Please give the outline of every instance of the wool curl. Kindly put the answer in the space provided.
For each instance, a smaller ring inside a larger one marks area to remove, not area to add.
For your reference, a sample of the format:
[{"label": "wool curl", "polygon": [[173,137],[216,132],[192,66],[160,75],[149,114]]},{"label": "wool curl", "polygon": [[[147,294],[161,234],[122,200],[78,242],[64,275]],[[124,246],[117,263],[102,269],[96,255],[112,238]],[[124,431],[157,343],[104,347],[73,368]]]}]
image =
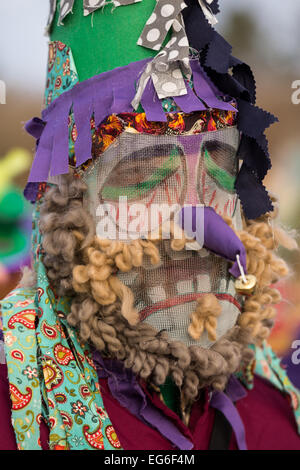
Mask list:
[{"label": "wool curl", "polygon": [[[131,295],[116,277],[116,269],[126,272],[132,266],[140,266],[145,255],[154,265],[158,260],[159,252],[157,246],[158,240],[138,241],[129,246],[118,242],[110,243],[96,239],[94,221],[83,207],[83,197],[88,188],[83,181],[71,175],[63,177],[59,185],[52,188],[46,193],[41,207],[40,228],[43,239],[44,262],[50,282],[59,295],[72,295],[71,312],[67,317],[69,324],[77,329],[80,338],[100,351],[104,356],[118,359],[124,361],[124,365],[143,379],[158,386],[163,384],[169,374],[181,390],[184,398],[188,401],[195,400],[201,388],[208,386],[223,391],[230,375],[238,371],[241,365],[251,362],[253,355],[248,346],[252,342],[250,312],[245,311],[239,324],[222,337],[209,350],[196,346],[188,347],[179,341],[170,341],[165,331],[159,332],[145,322],[134,325],[136,319]],[[265,247],[266,232],[254,223],[247,222],[243,231],[240,235],[246,246],[249,259],[249,272],[257,274],[263,290],[258,297],[252,297],[252,303],[256,300],[260,308],[266,310],[266,306],[270,300],[274,301],[280,299],[268,285],[268,281],[273,281],[275,275],[286,274],[286,268],[282,261],[276,260],[270,255],[270,248]],[[172,240],[173,249],[181,250],[184,246],[184,240]],[[260,257],[264,253],[264,266],[255,260],[258,253]],[[261,328],[255,332],[260,337],[267,332]]]},{"label": "wool curl", "polygon": [[[255,343],[259,345],[269,336],[277,313],[274,305],[278,304],[281,300],[281,294],[273,285],[290,274],[290,270],[285,261],[275,254],[280,246],[282,246],[289,250],[298,250],[298,246],[295,240],[295,233],[286,231],[280,226],[278,221],[279,213],[279,206],[278,201],[275,196],[271,196],[274,207],[273,212],[266,213],[256,220],[248,220],[243,217],[243,230],[235,233],[241,240],[246,249],[247,257],[247,272],[256,276],[257,280],[257,286],[254,294],[246,298],[243,307],[243,311],[238,320],[238,324],[243,328],[248,328],[251,332]],[[223,218],[234,231],[232,221],[228,218]]]},{"label": "wool curl", "polygon": [[61,178],[59,186],[51,188],[45,193],[44,200],[40,209],[40,215],[39,228],[43,237],[42,246],[44,253],[43,262],[45,266],[49,280],[58,295],[71,295],[74,293],[73,284],[73,268],[80,263],[82,252],[91,242],[95,235],[95,225],[91,216],[83,207],[83,196],[86,191],[86,185],[81,179],[77,178],[71,174]]},{"label": "wool curl", "polygon": [[217,338],[216,334],[217,324],[217,319],[220,315],[222,310],[220,303],[215,295],[211,294],[206,294],[197,299],[197,306],[195,311],[191,315],[191,323],[188,329],[189,334],[194,340],[199,340],[205,329],[208,333],[208,337],[210,341],[214,342]]}]

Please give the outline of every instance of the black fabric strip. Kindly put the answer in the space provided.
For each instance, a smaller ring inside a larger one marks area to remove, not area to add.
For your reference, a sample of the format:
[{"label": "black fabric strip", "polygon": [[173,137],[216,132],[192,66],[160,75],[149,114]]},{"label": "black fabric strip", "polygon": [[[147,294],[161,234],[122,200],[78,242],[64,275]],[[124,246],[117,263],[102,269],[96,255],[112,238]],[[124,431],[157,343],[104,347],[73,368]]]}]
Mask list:
[{"label": "black fabric strip", "polygon": [[[238,176],[236,183],[236,189],[245,214],[248,219],[256,218],[269,211],[273,210],[272,202],[263,184],[263,180],[271,166],[266,137],[264,133],[267,128],[277,120],[273,115],[255,106],[256,96],[256,85],[254,76],[249,66],[233,56],[231,45],[215,30],[211,26],[206,19],[200,6],[198,0],[185,0],[188,7],[183,10],[184,23],[190,46],[200,52],[200,63],[215,86],[226,95],[236,99],[239,111],[237,124],[242,136],[242,141],[240,147],[239,158],[243,160],[242,170]],[[219,9],[218,1],[216,0],[211,5],[213,13],[217,13]]]},{"label": "black fabric strip", "polygon": [[265,187],[252,170],[244,162],[240,170],[235,183],[235,187],[243,206],[243,210],[249,219],[255,219],[261,216],[261,214],[273,211],[274,207]]},{"label": "black fabric strip", "polygon": [[209,450],[229,450],[230,443],[232,434],[232,428],[230,424],[225,417],[222,412],[216,409],[215,412],[215,418],[209,448]]}]

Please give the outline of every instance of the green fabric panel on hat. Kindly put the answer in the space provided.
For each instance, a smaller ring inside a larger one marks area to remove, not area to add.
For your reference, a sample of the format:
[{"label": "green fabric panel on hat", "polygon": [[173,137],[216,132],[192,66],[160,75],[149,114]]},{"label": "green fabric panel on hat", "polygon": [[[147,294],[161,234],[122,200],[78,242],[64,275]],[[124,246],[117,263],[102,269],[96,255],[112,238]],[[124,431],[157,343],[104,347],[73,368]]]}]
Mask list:
[{"label": "green fabric panel on hat", "polygon": [[80,81],[83,81],[95,75],[127,65],[132,62],[155,56],[158,52],[137,45],[138,39],[156,4],[155,0],[147,0],[127,6],[120,6],[112,10],[111,3],[87,16],[83,16],[83,0],[75,0],[73,11],[63,21],[64,25],[58,27],[58,19],[59,7],[57,9],[50,36],[52,41],[60,41],[70,47],[72,51]]}]

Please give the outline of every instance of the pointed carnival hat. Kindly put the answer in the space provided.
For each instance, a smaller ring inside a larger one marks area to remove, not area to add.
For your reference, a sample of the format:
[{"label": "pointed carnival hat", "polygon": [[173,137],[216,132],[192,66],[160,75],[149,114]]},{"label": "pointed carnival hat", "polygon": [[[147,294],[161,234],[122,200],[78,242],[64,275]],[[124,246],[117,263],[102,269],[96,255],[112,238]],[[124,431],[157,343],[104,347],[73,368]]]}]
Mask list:
[{"label": "pointed carnival hat", "polygon": [[276,121],[275,117],[255,105],[256,95],[255,79],[249,66],[231,55],[232,47],[212,28],[217,22],[216,15],[219,11],[218,0],[111,0],[50,0],[51,7],[47,30],[50,34],[48,72],[45,100],[46,106],[41,119],[35,118],[28,123],[26,129],[38,140],[37,150],[25,194],[31,200],[35,200],[36,184],[69,172],[70,154],[76,169],[92,158],[93,128],[97,128],[108,116],[120,113],[144,112],[148,121],[167,122],[167,112],[190,113],[215,109],[236,114],[236,124],[242,136],[238,155],[242,163],[235,184],[245,215],[251,220],[273,209],[271,200],[262,182],[271,166],[265,130]]}]

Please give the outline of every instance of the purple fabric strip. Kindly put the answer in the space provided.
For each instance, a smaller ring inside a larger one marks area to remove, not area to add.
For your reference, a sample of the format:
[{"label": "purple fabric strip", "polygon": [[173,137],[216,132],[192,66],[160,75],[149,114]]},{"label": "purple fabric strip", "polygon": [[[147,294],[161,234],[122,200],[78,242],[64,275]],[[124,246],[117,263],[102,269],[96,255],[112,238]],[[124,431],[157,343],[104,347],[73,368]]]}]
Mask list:
[{"label": "purple fabric strip", "polygon": [[73,100],[73,106],[74,118],[76,125],[77,132],[77,136],[74,147],[75,149],[76,162],[76,166],[79,166],[85,162],[86,160],[91,158],[92,143],[91,128],[90,120],[92,116],[93,112],[93,96],[87,97],[83,89],[77,94],[76,99]]},{"label": "purple fabric strip", "polygon": [[100,125],[107,115],[111,115],[111,110],[113,98],[110,80],[103,80],[102,86],[100,88],[94,84],[93,89],[93,110],[96,128]]},{"label": "purple fabric strip", "polygon": [[29,201],[32,203],[35,203],[37,198],[39,188],[39,184],[37,183],[27,183],[27,184],[24,190],[24,197]]},{"label": "purple fabric strip", "polygon": [[[246,263],[246,251],[244,245],[231,228],[226,223],[221,216],[218,215],[212,207],[208,207],[200,206],[194,207],[184,207],[179,216],[179,222],[182,227],[190,237],[197,236],[197,230],[202,230],[203,227],[198,227],[197,220],[203,220],[204,223],[204,247],[210,251],[234,263],[229,272],[236,278],[241,275],[236,259],[238,253],[240,256],[240,261],[246,274],[247,270]],[[204,217],[200,212],[200,211],[204,211]],[[200,233],[198,239],[202,238]]]},{"label": "purple fabric strip", "polygon": [[232,401],[225,393],[219,392],[213,392],[212,397],[210,402],[210,406],[217,409],[222,412],[228,421],[231,425],[234,432],[239,450],[247,450],[246,438],[245,433],[245,428],[240,416],[237,410]]},{"label": "purple fabric strip", "polygon": [[180,96],[174,97],[174,100],[179,107],[180,107],[182,111],[186,113],[190,113],[196,111],[208,110],[205,104],[199,99],[190,87],[186,81],[187,95]]},{"label": "purple fabric strip", "polygon": [[133,110],[131,102],[136,92],[136,78],[141,69],[132,66],[130,67],[128,66],[121,69],[119,74],[112,74],[112,80],[110,85],[113,91],[113,100],[111,109],[111,113],[120,113],[121,111],[126,112],[130,112]]},{"label": "purple fabric strip", "polygon": [[[209,77],[201,65],[201,61],[200,61],[197,59],[193,59],[191,62],[192,71],[194,66],[196,67],[200,66],[201,73],[204,75],[206,81],[214,94],[215,95],[220,97],[224,97],[226,96],[214,83]],[[195,62],[195,64],[192,63],[193,62]],[[231,99],[233,98],[228,97]]]},{"label": "purple fabric strip", "polygon": [[234,107],[228,103],[225,102],[218,99],[214,91],[210,85],[208,80],[198,60],[191,60],[190,62],[193,73],[194,88],[197,95],[199,97],[205,102],[208,107],[213,108],[225,110],[236,111]]},{"label": "purple fabric strip", "polygon": [[39,118],[37,117],[35,117],[28,121],[27,121],[24,127],[26,131],[36,139],[38,139],[40,138],[45,126],[45,122]]},{"label": "purple fabric strip", "polygon": [[52,155],[53,141],[54,137],[53,134],[53,130],[50,123],[51,122],[47,123],[41,136],[39,142],[29,177],[28,182],[43,182],[48,180]]},{"label": "purple fabric strip", "polygon": [[236,376],[232,375],[231,375],[227,384],[226,389],[226,394],[231,400],[231,401],[235,403],[240,400],[244,398],[248,395],[246,390],[237,378]]},{"label": "purple fabric strip", "polygon": [[63,174],[67,174],[69,171],[69,134],[68,121],[70,108],[72,103],[69,97],[65,96],[65,103],[61,102],[59,106],[56,107],[56,118],[53,127],[54,140],[53,145],[52,156],[50,170],[50,175],[53,176]]},{"label": "purple fabric strip", "polygon": [[146,114],[148,121],[153,121],[166,122],[167,118],[162,108],[161,102],[158,97],[154,86],[152,80],[149,80],[145,88],[141,101],[142,106]]},{"label": "purple fabric strip", "polygon": [[130,370],[126,369],[121,362],[114,360],[103,360],[99,352],[94,352],[93,357],[99,378],[108,378],[108,384],[110,391],[115,399],[143,422],[149,424],[163,435],[180,450],[191,450],[193,447],[193,443],[180,433],[176,426],[165,417],[162,412],[154,407],[148,400],[144,392],[138,383],[134,374]]}]

